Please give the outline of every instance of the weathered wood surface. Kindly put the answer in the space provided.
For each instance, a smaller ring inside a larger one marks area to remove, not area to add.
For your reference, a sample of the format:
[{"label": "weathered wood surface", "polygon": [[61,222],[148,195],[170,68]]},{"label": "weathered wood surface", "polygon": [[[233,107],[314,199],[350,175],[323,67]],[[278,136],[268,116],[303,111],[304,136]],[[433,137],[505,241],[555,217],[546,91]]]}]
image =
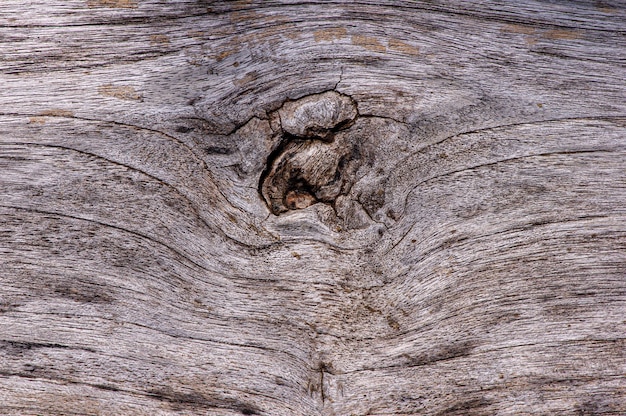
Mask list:
[{"label": "weathered wood surface", "polygon": [[442,1],[300,3],[119,0],[2,0],[0,12],[0,415],[256,414],[261,415],[626,415],[626,15],[623,1],[482,2]]}]

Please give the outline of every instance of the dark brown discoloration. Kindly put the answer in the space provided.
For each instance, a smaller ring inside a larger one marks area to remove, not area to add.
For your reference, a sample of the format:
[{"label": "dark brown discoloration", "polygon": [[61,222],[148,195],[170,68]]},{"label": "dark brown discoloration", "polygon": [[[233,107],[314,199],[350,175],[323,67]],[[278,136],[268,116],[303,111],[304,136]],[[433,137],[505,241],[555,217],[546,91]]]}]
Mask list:
[{"label": "dark brown discoloration", "polygon": [[210,146],[205,149],[206,153],[210,154],[227,155],[234,153],[235,150],[227,147],[215,146]]},{"label": "dark brown discoloration", "polygon": [[102,288],[94,284],[77,282],[73,284],[68,283],[56,285],[53,290],[53,293],[59,296],[83,303],[110,303],[114,300],[113,296]]},{"label": "dark brown discoloration", "polygon": [[93,387],[101,390],[108,391],[116,392],[121,390],[117,387],[112,385],[106,384],[94,384]]},{"label": "dark brown discoloration", "polygon": [[416,356],[412,356],[407,354],[405,356],[408,360],[408,366],[422,366],[462,357],[469,356],[476,346],[474,342],[467,341],[462,343],[443,346],[428,353]]},{"label": "dark brown discoloration", "polygon": [[437,416],[482,416],[490,413],[486,408],[490,406],[493,402],[483,397],[461,401],[458,402],[441,412],[437,413]]},{"label": "dark brown discoloration", "polygon": [[8,354],[23,354],[26,352],[30,352],[43,349],[57,349],[68,350],[73,349],[91,352],[95,352],[94,349],[82,347],[76,347],[53,343],[32,342],[0,340],[0,351],[4,351]]},{"label": "dark brown discoloration", "polygon": [[169,403],[173,410],[177,411],[193,409],[203,409],[207,410],[216,409],[224,409],[233,410],[245,415],[262,415],[261,410],[250,404],[244,403],[234,399],[209,397],[194,391],[184,393],[175,391],[169,388],[157,389],[148,391],[149,396],[157,400]]},{"label": "dark brown discoloration", "polygon": [[195,130],[191,127],[185,126],[177,126],[175,130],[176,132],[181,133],[190,133],[188,132]]}]

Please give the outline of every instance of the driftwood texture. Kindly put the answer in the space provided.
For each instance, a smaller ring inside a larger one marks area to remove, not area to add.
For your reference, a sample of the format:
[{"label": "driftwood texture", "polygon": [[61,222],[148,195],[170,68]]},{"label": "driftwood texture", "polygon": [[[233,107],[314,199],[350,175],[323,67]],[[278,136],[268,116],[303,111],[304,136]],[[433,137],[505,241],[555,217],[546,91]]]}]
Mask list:
[{"label": "driftwood texture", "polygon": [[622,1],[417,1],[369,2],[89,0],[2,0],[0,14],[0,415],[626,415],[626,11]]}]

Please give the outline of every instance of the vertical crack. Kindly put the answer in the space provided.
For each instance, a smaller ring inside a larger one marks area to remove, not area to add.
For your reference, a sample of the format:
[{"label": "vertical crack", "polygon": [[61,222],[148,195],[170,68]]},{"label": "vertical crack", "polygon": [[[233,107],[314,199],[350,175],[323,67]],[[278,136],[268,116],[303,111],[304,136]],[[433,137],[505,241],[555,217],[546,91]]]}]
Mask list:
[{"label": "vertical crack", "polygon": [[325,402],[325,394],[324,379],[325,367],[324,363],[321,363],[320,366],[320,392],[322,404],[323,406]]}]

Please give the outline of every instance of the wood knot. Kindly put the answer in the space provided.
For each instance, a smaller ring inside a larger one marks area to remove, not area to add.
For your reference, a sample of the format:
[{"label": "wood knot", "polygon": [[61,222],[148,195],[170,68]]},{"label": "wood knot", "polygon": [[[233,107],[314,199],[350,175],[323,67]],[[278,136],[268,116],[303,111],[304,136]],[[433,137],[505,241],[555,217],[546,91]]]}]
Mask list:
[{"label": "wood knot", "polygon": [[357,106],[350,97],[331,91],[286,102],[278,111],[282,136],[280,144],[268,157],[267,166],[261,177],[259,188],[261,194],[271,211],[276,215],[287,211],[306,208],[318,202],[333,204],[339,195],[346,194],[352,185],[361,157],[359,143],[342,132],[353,125],[358,115]]}]

